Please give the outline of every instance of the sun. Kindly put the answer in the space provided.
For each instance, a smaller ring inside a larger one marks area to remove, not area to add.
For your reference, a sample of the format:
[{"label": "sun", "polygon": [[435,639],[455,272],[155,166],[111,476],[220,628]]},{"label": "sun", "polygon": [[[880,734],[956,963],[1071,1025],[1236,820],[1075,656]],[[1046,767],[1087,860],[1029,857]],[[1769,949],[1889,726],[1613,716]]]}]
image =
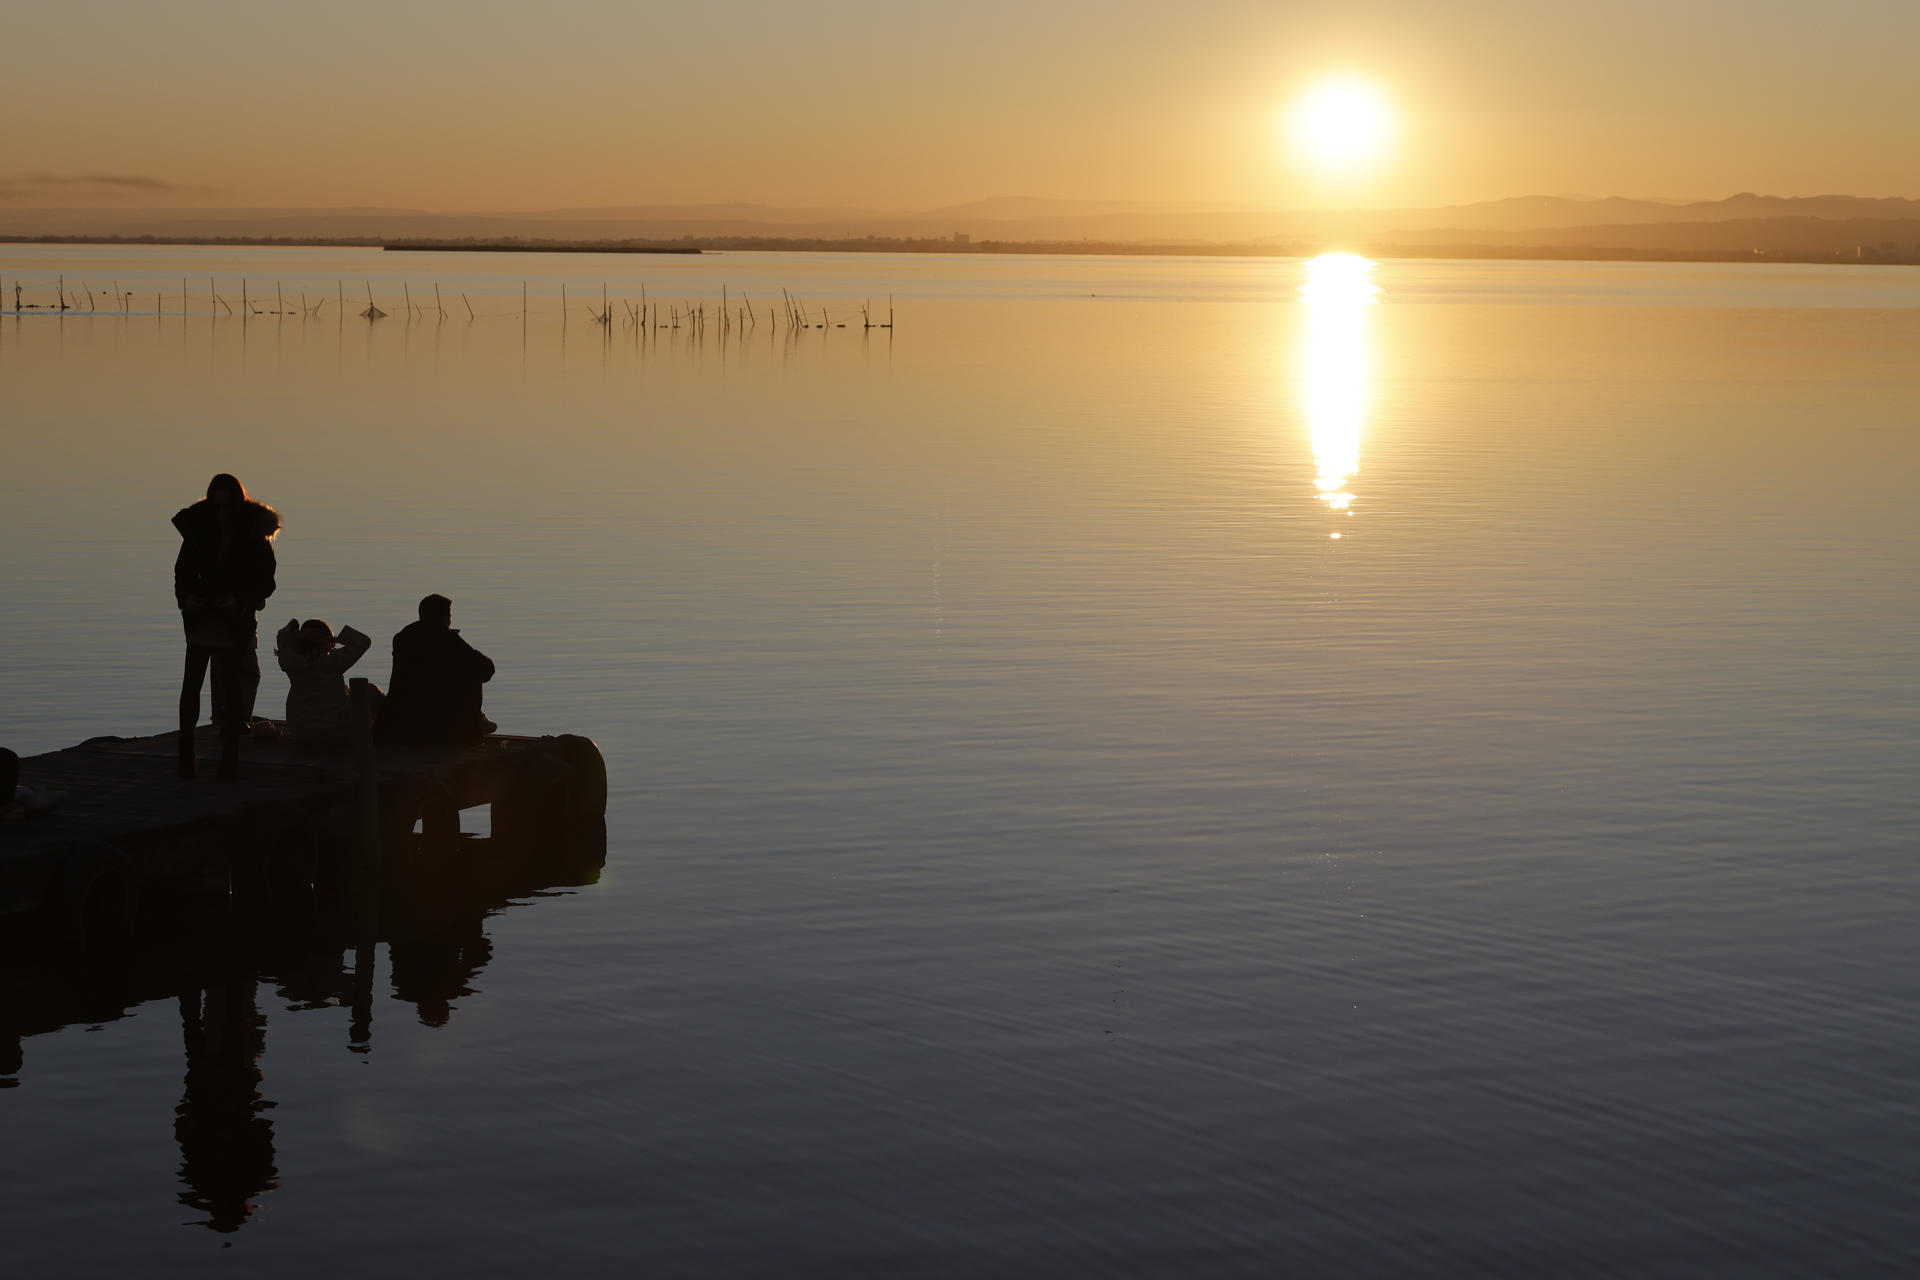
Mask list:
[{"label": "sun", "polygon": [[1330,175],[1354,175],[1372,167],[1383,157],[1394,133],[1394,113],[1385,95],[1374,84],[1353,75],[1326,78],[1307,87],[1287,113],[1288,133],[1295,152],[1315,169]]}]

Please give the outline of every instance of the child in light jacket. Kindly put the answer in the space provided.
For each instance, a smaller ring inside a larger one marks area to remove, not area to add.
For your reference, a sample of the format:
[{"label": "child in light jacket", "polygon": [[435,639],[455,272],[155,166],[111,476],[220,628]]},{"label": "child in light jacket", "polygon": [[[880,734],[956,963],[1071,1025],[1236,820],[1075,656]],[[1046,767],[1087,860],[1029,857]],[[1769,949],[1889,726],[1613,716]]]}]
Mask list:
[{"label": "child in light jacket", "polygon": [[[291,681],[285,710],[288,727],[297,745],[339,749],[351,745],[351,710],[345,674],[371,648],[371,638],[346,625],[336,637],[327,623],[315,617],[303,623],[294,618],[276,634],[276,659]],[[376,711],[381,691],[373,689]]]}]

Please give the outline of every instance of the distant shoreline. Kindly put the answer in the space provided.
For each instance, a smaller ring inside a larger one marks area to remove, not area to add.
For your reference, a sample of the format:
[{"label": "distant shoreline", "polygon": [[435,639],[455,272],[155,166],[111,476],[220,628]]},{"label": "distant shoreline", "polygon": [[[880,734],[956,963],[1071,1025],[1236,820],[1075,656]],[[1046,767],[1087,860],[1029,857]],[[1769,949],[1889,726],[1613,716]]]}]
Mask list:
[{"label": "distant shoreline", "polygon": [[65,235],[22,236],[0,235],[0,245],[84,245],[150,247],[329,247],[431,252],[703,255],[730,252],[911,253],[1018,256],[1133,256],[1305,258],[1327,252],[1348,251],[1379,259],[1449,259],[1539,261],[1704,262],[1834,265],[1920,265],[1920,257],[1871,251],[1850,253],[1786,250],[1663,250],[1584,246],[1419,245],[1330,240],[1286,245],[1142,243],[1081,241],[986,241],[959,243],[949,239],[908,240],[872,238],[828,240],[763,237],[687,237],[693,243],[638,243],[630,241],[464,240],[397,241],[368,237],[185,237]]},{"label": "distant shoreline", "polygon": [[697,247],[637,245],[607,245],[559,243],[520,244],[508,242],[389,242],[378,245],[383,251],[433,252],[487,252],[492,253],[515,252],[652,254],[699,255],[707,251]]}]

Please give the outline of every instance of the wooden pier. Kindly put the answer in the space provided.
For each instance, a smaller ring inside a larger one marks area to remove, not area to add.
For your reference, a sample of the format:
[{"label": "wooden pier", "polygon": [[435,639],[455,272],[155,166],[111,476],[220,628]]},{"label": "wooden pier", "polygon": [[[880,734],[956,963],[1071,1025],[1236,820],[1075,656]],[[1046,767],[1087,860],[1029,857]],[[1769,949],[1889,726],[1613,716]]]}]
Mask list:
[{"label": "wooden pier", "polygon": [[[178,733],[136,738],[98,737],[68,749],[22,760],[21,780],[67,794],[52,813],[0,824],[0,924],[36,918],[72,936],[96,937],[128,927],[152,891],[172,886],[212,884],[229,892],[239,878],[285,895],[309,891],[314,884],[393,870],[396,861],[458,843],[460,810],[490,805],[494,839],[522,846],[571,843],[584,831],[603,827],[607,792],[605,766],[597,747],[588,738],[493,735],[465,748],[379,745],[363,774],[353,752],[308,751],[286,737],[246,739],[237,778],[218,780],[208,766],[219,752],[217,731],[203,726],[197,740],[202,776],[185,780],[176,775]],[[418,824],[425,839],[409,838]]]}]

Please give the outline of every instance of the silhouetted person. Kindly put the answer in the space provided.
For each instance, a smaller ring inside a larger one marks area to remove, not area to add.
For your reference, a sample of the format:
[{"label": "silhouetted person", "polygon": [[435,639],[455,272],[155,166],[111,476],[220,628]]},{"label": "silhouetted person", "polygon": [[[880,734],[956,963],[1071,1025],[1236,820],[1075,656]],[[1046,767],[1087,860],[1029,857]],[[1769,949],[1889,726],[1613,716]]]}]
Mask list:
[{"label": "silhouetted person", "polygon": [[482,714],[482,687],[496,672],[491,660],[468,644],[451,625],[451,600],[432,594],[420,601],[418,621],[405,627],[394,637],[392,674],[377,729],[382,741],[419,744],[465,744],[492,732],[498,727]]},{"label": "silhouetted person", "polygon": [[43,786],[26,785],[20,782],[21,771],[19,755],[8,749],[0,748],[0,818],[9,819],[37,816],[51,810],[65,797],[66,793],[51,791]]},{"label": "silhouetted person", "polygon": [[[371,647],[371,639],[348,625],[336,636],[325,621],[317,618],[305,621],[292,620],[276,634],[276,660],[291,681],[286,704],[286,721],[297,745],[326,748],[351,746],[351,707],[345,674]],[[379,697],[377,686],[371,691]]]},{"label": "silhouetted person", "polygon": [[271,508],[251,500],[237,478],[223,472],[209,482],[206,499],[176,513],[172,522],[183,538],[174,571],[176,601],[181,611],[187,646],[179,713],[179,773],[192,778],[195,768],[193,732],[199,718],[201,686],[210,663],[214,670],[214,709],[223,745],[218,777],[232,777],[238,764],[239,738],[247,726],[259,680],[255,615],[275,589],[276,562],[272,541],[280,527],[280,517]]},{"label": "silhouetted person", "polygon": [[175,1132],[182,1156],[180,1174],[188,1189],[178,1196],[182,1204],[206,1212],[205,1226],[222,1233],[235,1232],[250,1217],[255,1197],[279,1186],[271,1121],[262,1113],[274,1105],[259,1092],[263,1077],[257,1062],[265,1047],[265,1022],[256,1005],[257,982],[252,973],[236,971],[226,979],[182,994],[179,1001],[187,1064],[182,1100],[176,1109]]},{"label": "silhouetted person", "polygon": [[457,1000],[477,994],[472,982],[492,959],[492,945],[484,931],[486,904],[475,896],[471,901],[465,893],[450,893],[438,899],[425,898],[410,910],[394,911],[388,934],[389,971],[394,998],[415,1004],[420,1022],[430,1028],[447,1025]]}]

